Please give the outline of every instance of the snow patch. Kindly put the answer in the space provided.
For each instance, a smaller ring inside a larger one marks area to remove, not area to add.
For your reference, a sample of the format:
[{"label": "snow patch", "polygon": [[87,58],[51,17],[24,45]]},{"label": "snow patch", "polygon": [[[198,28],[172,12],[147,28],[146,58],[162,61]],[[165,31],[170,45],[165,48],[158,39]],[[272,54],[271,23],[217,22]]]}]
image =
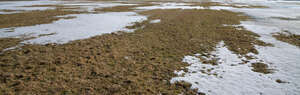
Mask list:
[{"label": "snow patch", "polygon": [[120,3],[104,2],[84,2],[80,3],[70,3],[64,4],[62,5],[69,6],[77,6],[81,8],[81,9],[85,9],[85,11],[92,12],[94,12],[94,9],[97,8],[113,7],[118,6],[127,6],[138,5],[136,4],[124,4]]},{"label": "snow patch", "polygon": [[159,19],[154,20],[150,21],[150,23],[158,23],[162,21]]},{"label": "snow patch", "polygon": [[153,6],[139,7],[135,8],[138,9],[147,10],[162,9],[204,9],[204,7],[196,6],[187,6],[190,4],[184,3],[160,3],[160,5]]},{"label": "snow patch", "polygon": [[[135,22],[144,20],[148,19],[144,16],[141,16],[133,12],[120,12],[116,13],[112,12],[114,13],[92,14],[83,14],[71,15],[69,16],[74,16],[77,18],[71,19],[62,19],[50,24],[44,24],[33,26],[22,27],[18,27],[14,29],[14,32],[0,32],[0,38],[7,37],[15,37],[19,38],[23,35],[26,35],[32,37],[37,37],[37,38],[24,41],[23,43],[37,44],[58,43],[66,43],[70,41],[81,39],[89,38],[90,37],[107,33],[110,33],[119,31],[126,30],[125,26],[127,26]],[[42,34],[54,34],[52,35],[38,37]]]},{"label": "snow patch", "polygon": [[[1,1],[0,4],[0,14],[9,14],[23,12],[25,11],[40,10],[55,9],[55,7],[25,7],[23,6],[41,5],[63,5],[69,7],[79,7],[82,9],[77,9],[73,11],[82,11],[94,12],[94,9],[97,8],[113,7],[116,6],[123,6],[138,5],[136,4],[124,4],[120,3],[106,2],[91,2],[85,1],[87,2],[73,1],[57,1],[43,0],[39,0],[37,1]],[[2,10],[13,10],[8,12]]]},{"label": "snow patch", "polygon": [[[216,51],[211,53],[213,56],[214,54],[220,64],[216,65],[204,64],[199,57],[203,57],[199,55],[187,56],[183,57],[183,61],[191,65],[187,67],[188,72],[178,74],[183,75],[178,77],[172,78],[171,82],[173,83],[177,81],[184,81],[192,84],[192,88],[198,88],[198,92],[202,92],[211,95],[272,95],[296,95],[300,93],[299,86],[299,66],[300,65],[296,66],[295,59],[290,63],[291,65],[286,64],[284,60],[278,60],[278,52],[276,54],[268,55],[277,51],[268,51],[259,49],[262,55],[255,56],[259,58],[255,60],[259,60],[262,59],[266,62],[275,61],[271,64],[276,64],[284,67],[275,68],[279,70],[272,74],[262,74],[252,71],[251,63],[245,64],[240,64],[243,58],[239,58],[239,56],[233,53],[225,47],[222,41],[217,47]],[[277,79],[280,79],[291,83],[283,83],[281,84],[276,82]],[[266,48],[272,48],[271,46]],[[269,57],[266,61],[266,57]],[[290,71],[286,70],[290,68]],[[277,56],[277,57],[271,57],[272,56]]]},{"label": "snow patch", "polygon": [[[228,10],[236,12],[242,12],[256,19],[255,23],[260,25],[263,26],[272,27],[276,27],[282,31],[284,30],[288,30],[290,32],[294,34],[300,34],[300,19],[299,21],[300,13],[300,1],[271,1],[266,2],[266,0],[261,0],[265,2],[248,2],[243,4],[266,6],[270,8],[236,8],[225,6],[214,6],[210,7],[210,9],[219,10]],[[287,19],[292,19],[290,20],[285,20]],[[253,0],[249,0],[251,1]]]},{"label": "snow patch", "polygon": [[[52,1],[46,0],[43,0],[39,1],[1,1],[0,4],[0,14],[7,14],[16,13],[21,11],[25,11],[40,10],[54,9],[55,8],[49,7],[23,7],[25,6],[40,5],[52,5],[60,3],[62,1]],[[2,10],[16,10],[12,12],[7,12],[1,11]]]},{"label": "snow patch", "polygon": [[[232,25],[237,28],[241,26],[248,30],[256,33],[261,36],[259,39],[267,43],[275,45],[272,47],[255,46],[259,53],[260,54],[248,54],[246,55],[251,56],[255,59],[248,60],[244,57],[234,54],[225,47],[218,45],[216,52],[212,52],[217,58],[221,64],[217,65],[203,64],[199,57],[204,58],[199,54],[192,56],[185,56],[183,61],[192,64],[188,67],[188,72],[180,73],[182,76],[173,78],[171,82],[180,81],[185,81],[191,83],[193,88],[198,88],[198,92],[203,92],[209,95],[273,95],[298,95],[300,92],[300,49],[296,46],[277,40],[272,36],[274,33],[281,32],[286,30],[294,34],[300,34],[300,24],[299,20],[289,20],[279,19],[275,17],[296,19],[300,17],[299,10],[300,10],[299,1],[288,2],[284,1],[280,1],[264,2],[267,0],[260,0],[262,1],[248,2],[244,4],[259,5],[264,5],[270,8],[236,8],[224,6],[213,6],[209,9],[220,10],[228,10],[236,12],[242,12],[256,19],[252,21],[243,21],[241,25]],[[252,71],[251,63],[261,62],[267,64],[270,68],[275,70],[274,73],[268,74],[262,74]],[[278,79],[288,82],[286,83],[276,83]],[[245,60],[249,61],[245,64],[238,64]],[[210,57],[205,59],[211,59]]]}]

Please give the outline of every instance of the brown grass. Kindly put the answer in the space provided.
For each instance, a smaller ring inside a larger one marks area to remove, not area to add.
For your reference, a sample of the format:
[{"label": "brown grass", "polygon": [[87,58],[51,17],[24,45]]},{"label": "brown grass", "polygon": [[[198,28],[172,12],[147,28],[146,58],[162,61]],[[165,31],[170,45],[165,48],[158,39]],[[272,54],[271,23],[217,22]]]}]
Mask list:
[{"label": "brown grass", "polygon": [[[230,26],[223,26],[223,24],[239,24],[241,20],[247,20],[246,16],[237,16],[241,14],[228,11],[204,10],[152,10],[142,12],[139,14],[148,15],[149,19],[143,22],[134,24],[131,28],[138,28],[132,33],[126,33],[122,32],[102,35],[61,45],[50,44],[46,45],[24,45],[21,50],[7,51],[0,55],[0,94],[91,94],[114,95],[155,95],[159,94],[166,95],[176,95],[182,93],[186,95],[193,95],[197,94],[196,90],[190,90],[190,84],[182,82],[171,84],[170,79],[176,76],[173,71],[180,70],[189,64],[181,63],[183,56],[198,53],[205,53],[213,51],[217,44],[221,41],[225,42],[229,49],[239,54],[245,54],[251,52],[257,52],[253,45],[261,45],[257,39],[258,35],[246,30],[238,30]],[[154,19],[160,19],[161,23],[148,23]]]},{"label": "brown grass", "polygon": [[261,63],[253,63],[251,64],[253,68],[252,71],[265,74],[273,73],[273,69],[269,69],[269,66],[267,64]]},{"label": "brown grass", "polygon": [[19,42],[23,41],[22,40],[17,38],[0,38],[0,44],[1,42],[0,47],[0,52],[3,52],[1,51],[7,48],[9,48],[15,46],[19,44]]},{"label": "brown grass", "polygon": [[277,33],[272,36],[274,37],[278,40],[289,43],[290,44],[300,47],[300,35],[293,34],[287,31],[284,31],[284,33]]}]

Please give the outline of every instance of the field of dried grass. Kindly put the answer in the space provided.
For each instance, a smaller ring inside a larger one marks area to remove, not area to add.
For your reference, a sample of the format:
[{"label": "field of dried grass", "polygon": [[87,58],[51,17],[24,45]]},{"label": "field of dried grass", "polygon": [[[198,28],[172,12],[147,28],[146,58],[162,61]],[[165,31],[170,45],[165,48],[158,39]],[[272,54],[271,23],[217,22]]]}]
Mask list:
[{"label": "field of dried grass", "polygon": [[[46,45],[24,45],[21,50],[9,51],[2,53],[0,59],[1,67],[1,93],[6,94],[94,94],[101,93],[107,95],[116,94],[178,94],[183,93],[188,95],[197,93],[196,89],[191,91],[189,83],[178,83],[172,84],[169,82],[172,77],[177,76],[172,72],[188,65],[181,62],[181,58],[185,55],[197,53],[204,53],[212,51],[218,42],[223,40],[229,49],[239,54],[245,54],[250,52],[257,53],[253,45],[266,45],[257,39],[258,35],[249,31],[243,30],[238,30],[230,26],[222,26],[225,24],[230,25],[239,24],[241,20],[246,20],[247,16],[240,16],[240,13],[236,13],[228,11],[204,10],[195,10],[197,9],[187,10],[173,9],[171,10],[153,10],[140,12],[139,14],[148,15],[148,20],[133,25],[127,28],[136,28],[135,32],[131,33],[122,32],[93,37],[88,39],[75,41],[61,45],[50,44]],[[160,19],[161,23],[149,23],[150,20]]]},{"label": "field of dried grass", "polygon": [[[182,58],[187,55],[199,54],[202,56],[211,56],[209,53],[216,50],[217,45],[221,42],[231,51],[235,54],[250,59],[254,59],[246,54],[259,54],[256,46],[273,46],[258,39],[260,35],[245,29],[241,26],[237,27],[233,25],[239,25],[241,21],[245,21],[251,19],[243,13],[222,10],[200,9],[167,9],[139,10],[134,8],[139,7],[152,6],[157,4],[147,2],[139,3],[139,5],[123,6],[117,6],[102,8],[94,8],[94,12],[67,10],[70,8],[63,6],[54,6],[56,9],[30,11],[10,14],[0,14],[0,22],[0,28],[19,27],[29,26],[52,23],[61,19],[71,19],[73,18],[56,17],[72,14],[93,14],[107,12],[130,12],[135,11],[139,15],[147,16],[147,20],[140,22],[136,22],[126,28],[135,30],[132,32],[119,31],[113,33],[100,35],[85,39],[76,40],[65,44],[56,44],[54,43],[42,45],[38,44],[25,44],[14,50],[4,51],[0,53],[0,95],[19,94],[61,94],[66,95],[81,94],[122,95],[175,95],[179,94],[184,95],[205,95],[205,93],[199,92],[198,89],[191,89],[191,84],[186,82],[179,82],[171,83],[170,80],[178,75],[173,72],[181,70],[186,71],[189,64],[182,62]],[[17,45],[25,39],[19,38],[0,38],[0,51]],[[262,63],[252,63],[252,71],[264,74],[268,74],[273,73],[273,69],[269,69],[269,65]],[[299,39],[298,35],[286,35],[281,34],[273,36],[277,39],[299,46]],[[228,6],[238,8],[267,8],[262,6],[249,6],[245,7],[230,5],[222,5],[218,3],[201,3],[189,2],[194,6],[210,7],[211,6]],[[217,59],[209,60],[202,59],[204,64],[218,65]],[[34,5],[26,7],[49,7],[54,5]],[[281,83],[286,82],[278,79],[276,82]],[[155,20],[159,20],[159,23],[151,23]],[[48,36],[53,34],[39,35],[42,36]],[[240,64],[248,64],[246,62]]]}]

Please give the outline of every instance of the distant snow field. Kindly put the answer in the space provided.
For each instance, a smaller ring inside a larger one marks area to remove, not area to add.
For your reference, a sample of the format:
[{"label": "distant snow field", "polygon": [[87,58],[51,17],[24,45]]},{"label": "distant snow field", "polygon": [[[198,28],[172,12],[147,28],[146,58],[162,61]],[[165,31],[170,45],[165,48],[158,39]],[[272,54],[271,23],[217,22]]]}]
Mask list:
[{"label": "distant snow field", "polygon": [[77,7],[81,7],[81,8],[86,10],[87,11],[92,11],[96,8],[112,7],[117,6],[137,5],[135,4],[124,4],[116,2],[102,2],[84,1],[64,1],[46,0],[39,0],[35,1],[1,1],[0,4],[0,14],[9,14],[22,12],[27,11],[40,10],[55,9],[55,6],[51,7],[30,7],[28,6],[41,5],[61,5],[68,6],[73,7],[71,6]]},{"label": "distant snow field", "polygon": [[[60,2],[58,1],[50,1],[47,0],[43,1],[1,1],[0,4],[0,14],[8,14],[15,13],[23,11],[39,10],[53,9],[55,8],[47,7],[26,7],[24,6],[40,5],[52,5],[57,4]],[[1,10],[11,10],[13,11],[6,12]]]},{"label": "distant snow field", "polygon": [[148,10],[161,9],[204,9],[204,7],[196,6],[187,6],[191,4],[181,3],[158,3],[159,5],[152,6],[140,7],[135,8],[138,9]]}]

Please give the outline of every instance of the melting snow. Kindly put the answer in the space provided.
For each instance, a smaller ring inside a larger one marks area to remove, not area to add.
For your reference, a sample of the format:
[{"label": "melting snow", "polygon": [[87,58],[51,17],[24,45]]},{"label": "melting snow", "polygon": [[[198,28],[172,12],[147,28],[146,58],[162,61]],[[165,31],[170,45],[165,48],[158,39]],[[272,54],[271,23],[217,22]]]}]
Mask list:
[{"label": "melting snow", "polygon": [[[222,41],[217,47],[216,51],[211,53],[218,59],[219,65],[203,64],[198,57],[203,57],[198,55],[188,56],[184,57],[183,61],[191,65],[187,67],[189,72],[184,73],[181,71],[175,72],[179,75],[185,75],[183,76],[176,77],[171,80],[171,82],[182,81],[188,82],[192,84],[192,88],[198,88],[198,92],[203,92],[209,95],[296,95],[300,93],[300,83],[299,79],[300,79],[299,73],[300,69],[296,61],[300,62],[299,59],[292,59],[296,57],[289,58],[295,61],[287,62],[279,59],[286,58],[277,54],[282,52],[273,51],[269,51],[267,48],[272,48],[270,47],[264,48],[259,50],[262,54],[258,55],[258,60],[263,60],[267,62],[272,62],[272,65],[276,65],[276,70],[279,70],[272,74],[266,74],[268,75],[257,73],[252,71],[250,66],[251,62],[247,64],[238,64],[243,62],[238,55],[234,54],[225,47]],[[280,84],[276,82],[276,79],[279,79],[290,82],[286,83]],[[278,69],[277,66],[281,66]],[[268,54],[272,54],[271,56]],[[297,56],[299,57],[299,53]],[[205,72],[204,74],[203,69]]]},{"label": "melting snow", "polygon": [[93,12],[94,12],[94,9],[97,8],[113,7],[118,6],[125,6],[138,5],[136,4],[125,4],[119,3],[105,2],[84,2],[80,3],[67,3],[62,5],[69,6],[77,6],[86,10],[86,11]]},{"label": "melting snow", "polygon": [[[0,38],[12,37],[23,38],[32,37],[36,37],[36,38],[24,41],[23,43],[39,44],[56,43],[64,43],[75,40],[88,38],[93,36],[100,35],[104,33],[108,33],[120,31],[122,30],[127,31],[131,31],[133,30],[126,29],[125,26],[129,25],[134,22],[144,20],[147,18],[145,16],[141,16],[133,12],[121,12],[119,13],[113,13],[91,14],[81,14],[62,16],[65,17],[72,16],[77,18],[71,19],[62,19],[50,24],[44,24],[32,26],[20,27],[16,27],[4,28],[0,29]],[[81,9],[77,11],[83,10],[82,9],[86,11],[93,12],[95,8],[99,8],[119,6],[124,6],[135,5],[137,4],[126,4],[110,2],[97,2],[83,1],[85,2],[79,1],[55,1],[42,0],[38,1],[6,1],[0,2],[0,9],[0,14],[16,13],[22,11],[39,10],[43,10],[55,8],[56,7],[25,7],[23,6],[42,5],[63,5],[71,7],[80,7]],[[17,10],[12,12],[5,12],[1,11],[2,10]],[[47,36],[40,36],[45,35]]]},{"label": "melting snow", "polygon": [[[59,1],[43,0],[40,0],[36,1],[1,1],[0,4],[0,14],[9,14],[21,12],[25,11],[40,10],[55,9],[55,7],[25,7],[23,6],[41,5],[62,5],[70,7],[80,7],[82,11],[83,8],[86,11],[93,12],[95,8],[113,7],[116,6],[122,6],[137,5],[135,4],[124,4],[120,3],[106,2],[92,2],[87,1],[83,2],[77,1]],[[7,12],[4,10],[13,10]],[[79,11],[81,10],[76,10]]]},{"label": "melting snow", "polygon": [[295,95],[300,93],[300,50],[297,46],[291,45],[290,44],[279,41],[272,37],[272,33],[274,32],[278,32],[281,30],[277,27],[265,26],[249,21],[251,22],[243,22],[242,24],[245,28],[258,34],[261,35],[261,40],[266,41],[264,42],[270,43],[274,45],[274,47],[265,47],[257,46],[257,51],[258,49],[259,53],[256,57],[268,63],[272,63],[271,65],[275,67],[278,71],[270,76],[273,79],[280,78],[289,82],[290,82],[287,88],[286,89],[294,90],[292,91],[295,93],[285,94],[288,95]]},{"label": "melting snow", "polygon": [[[23,27],[19,27],[14,29],[14,32],[0,32],[0,38],[3,37],[21,37],[25,35],[32,37],[37,37],[37,38],[29,40],[24,41],[23,43],[34,43],[38,44],[57,43],[64,43],[75,40],[88,38],[94,36],[106,33],[110,33],[115,32],[122,30],[126,30],[125,26],[129,25],[134,22],[139,21],[145,20],[147,18],[144,16],[140,16],[133,12],[121,12],[117,13],[113,13],[93,14],[87,14],[69,15],[72,16],[76,16],[76,18],[72,19],[62,19],[53,23],[49,24],[44,24],[33,26]],[[54,34],[52,35],[38,37],[42,34]]]},{"label": "melting snow", "polygon": [[[215,56],[204,57],[199,54],[184,57],[182,61],[191,65],[187,68],[189,72],[179,71],[173,71],[180,76],[172,79],[171,82],[180,81],[185,81],[191,83],[193,88],[198,88],[199,92],[203,92],[210,95],[255,95],[259,94],[276,95],[296,95],[300,93],[300,50],[298,47],[279,41],[272,37],[272,33],[279,32],[283,30],[287,30],[295,34],[300,34],[300,20],[284,20],[273,17],[281,17],[286,18],[299,19],[300,15],[300,4],[296,1],[282,1],[282,2],[266,0],[213,0],[228,3],[241,3],[243,4],[238,6],[257,5],[263,5],[271,8],[238,8],[219,6],[210,7],[210,9],[220,10],[224,9],[239,12],[243,12],[255,18],[255,21],[250,21],[242,22],[241,26],[262,36],[259,38],[266,42],[274,45],[274,47],[267,47],[255,46],[259,52],[259,55],[249,54],[257,59],[249,60],[249,64],[239,64],[246,59],[233,53],[227,49],[223,42],[218,45],[216,51],[210,53]],[[124,27],[134,22],[145,20],[146,16],[140,16],[133,12],[120,12],[118,13],[88,14],[67,15],[70,16],[74,16],[77,18],[71,19],[62,19],[50,24],[44,24],[33,26],[10,28],[4,28],[0,29],[0,38],[7,37],[16,37],[21,38],[25,35],[38,38],[27,40],[21,43],[35,43],[39,44],[54,43],[64,43],[75,40],[88,38],[93,36],[124,30],[128,30]],[[14,2],[9,1],[5,2],[0,2],[0,9],[19,10],[41,10],[48,9],[48,7],[23,8],[22,6],[53,4],[58,4],[60,1],[22,1]],[[190,6],[185,3],[158,3],[161,5],[142,7],[138,7],[137,9],[151,10],[154,9],[206,9],[198,6]],[[102,3],[89,2],[91,3],[63,3],[63,5],[72,6],[79,6],[85,8],[89,11],[93,11],[94,8],[119,6],[122,5],[132,5],[134,4]],[[269,74],[261,74],[252,71],[250,65],[255,62],[263,62],[268,64],[272,68],[276,70],[275,73]],[[207,59],[218,59],[218,65],[203,64],[199,58],[200,57]],[[278,79],[289,82],[280,84],[274,81]],[[151,23],[159,23],[160,19],[151,21]],[[52,34],[54,35],[40,36],[44,34]],[[0,12],[1,15],[6,12]],[[14,47],[8,49],[14,49]]]},{"label": "melting snow", "polygon": [[[56,4],[60,3],[58,2],[60,1],[54,1],[45,0],[41,1],[2,1],[0,2],[0,14],[4,14],[17,13],[15,12],[16,11],[24,11],[22,10],[26,11],[35,10],[40,10],[53,9],[55,8],[47,7],[23,7],[25,6],[40,5]],[[15,11],[11,12],[7,12],[1,11],[2,10],[15,10]]]},{"label": "melting snow", "polygon": [[154,20],[150,21],[150,23],[158,23],[162,20],[159,19]]},{"label": "melting snow", "polygon": [[152,6],[140,7],[135,8],[137,9],[150,10],[157,9],[205,9],[203,7],[197,6],[187,6],[190,4],[182,3],[160,3],[160,5]]},{"label": "melting snow", "polygon": [[[251,16],[256,19],[255,23],[261,25],[261,26],[276,27],[281,30],[287,30],[295,34],[300,34],[300,9],[300,1],[271,1],[273,2],[266,0],[254,0],[256,2],[251,2],[252,0],[248,1],[250,2],[245,2],[248,0],[241,0],[243,1],[235,0],[231,0],[232,2],[236,2],[240,3],[256,5],[266,6],[270,8],[237,8],[222,6],[213,6],[209,8],[211,9],[220,10],[224,9],[225,10],[229,10],[237,12],[243,12],[248,15]],[[292,20],[283,20],[285,19],[294,19]],[[284,19],[279,19],[282,18]]]},{"label": "melting snow", "polygon": [[[239,59],[239,55],[235,55],[220,43],[217,47],[216,51],[211,53],[219,60],[220,65],[215,65],[203,64],[199,58],[199,57],[203,57],[198,54],[191,56],[185,56],[182,61],[192,65],[188,67],[188,72],[179,71],[175,71],[175,73],[181,76],[173,78],[171,82],[180,81],[185,81],[191,83],[193,88],[198,88],[198,92],[203,92],[209,95],[300,95],[300,49],[296,46],[279,41],[272,37],[272,33],[280,32],[284,30],[287,30],[295,34],[300,34],[300,24],[299,20],[282,20],[274,17],[290,18],[297,19],[300,17],[300,11],[299,1],[276,1],[268,2],[268,0],[215,0],[227,3],[243,3],[257,5],[264,5],[271,8],[238,8],[219,6],[210,7],[211,9],[220,10],[224,9],[238,12],[242,12],[255,18],[255,21],[245,21],[239,26],[243,26],[246,29],[256,33],[261,36],[259,39],[274,45],[274,47],[268,47],[256,46],[259,53],[258,55],[252,54],[247,54],[256,57],[247,64],[237,64],[246,59],[243,57]],[[275,72],[271,74],[262,74],[251,71],[252,67],[250,67],[251,64],[256,62],[262,62],[268,64],[271,69],[275,69]],[[276,83],[277,78],[289,83]],[[208,70],[209,68],[210,72],[203,72],[203,70]]]}]

